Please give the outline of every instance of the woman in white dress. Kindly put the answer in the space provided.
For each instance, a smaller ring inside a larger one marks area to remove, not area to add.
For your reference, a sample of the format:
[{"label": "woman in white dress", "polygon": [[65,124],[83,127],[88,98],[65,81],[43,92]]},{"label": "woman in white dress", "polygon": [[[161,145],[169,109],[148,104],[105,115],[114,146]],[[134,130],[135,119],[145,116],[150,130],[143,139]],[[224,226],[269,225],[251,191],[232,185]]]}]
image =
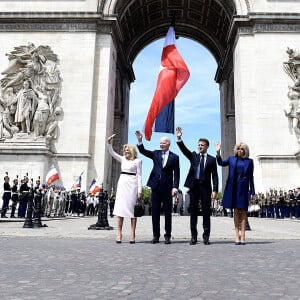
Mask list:
[{"label": "woman in white dress", "polygon": [[123,147],[123,157],[115,152],[112,147],[112,141],[115,134],[114,134],[108,138],[108,151],[115,159],[121,163],[121,173],[118,182],[117,187],[115,204],[113,214],[118,217],[118,230],[116,243],[121,243],[122,239],[122,230],[124,217],[128,217],[131,218],[131,234],[130,243],[133,244],[135,243],[135,232],[137,220],[134,216],[134,207],[137,201],[137,199],[141,197],[142,187],[141,172],[142,174],[142,163],[141,159],[137,158],[137,153],[136,149],[134,145],[126,144]]}]

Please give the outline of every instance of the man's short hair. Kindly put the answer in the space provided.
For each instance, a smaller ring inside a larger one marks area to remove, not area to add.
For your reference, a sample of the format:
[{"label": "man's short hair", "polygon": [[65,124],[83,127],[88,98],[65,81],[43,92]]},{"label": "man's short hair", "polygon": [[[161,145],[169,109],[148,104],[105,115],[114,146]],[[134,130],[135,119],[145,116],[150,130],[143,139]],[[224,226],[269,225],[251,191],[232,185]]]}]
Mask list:
[{"label": "man's short hair", "polygon": [[206,143],[209,148],[209,140],[205,138],[201,138],[198,140],[198,142],[202,141]]}]

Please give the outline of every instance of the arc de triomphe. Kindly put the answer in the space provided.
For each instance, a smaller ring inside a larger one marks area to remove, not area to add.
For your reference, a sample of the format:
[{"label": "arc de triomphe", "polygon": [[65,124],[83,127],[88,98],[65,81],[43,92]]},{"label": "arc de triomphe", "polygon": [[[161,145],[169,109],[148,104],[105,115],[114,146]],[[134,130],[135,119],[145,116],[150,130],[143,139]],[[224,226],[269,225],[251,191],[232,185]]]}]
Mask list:
[{"label": "arc de triomphe", "polygon": [[[61,183],[68,189],[79,174],[84,171],[83,187],[88,185],[94,177],[108,189],[115,185],[119,166],[114,164],[106,151],[106,139],[113,131],[122,133],[116,142],[119,146],[127,141],[130,84],[135,80],[132,63],[139,52],[149,43],[165,36],[172,17],[176,16],[176,34],[196,41],[207,47],[215,58],[218,66],[215,79],[219,83],[221,112],[223,155],[230,155],[235,141],[244,141],[249,144],[255,163],[255,181],[258,192],[271,187],[293,188],[300,185],[300,106],[299,102],[300,82],[300,25],[299,0],[84,0],[0,0],[0,33],[1,113],[2,117],[0,147],[2,172],[8,171],[13,178],[16,174],[23,176],[27,171],[34,180],[38,175],[44,178],[51,164],[55,165],[60,175]],[[27,79],[29,88],[23,85]],[[26,110],[28,102],[32,106]]]}]

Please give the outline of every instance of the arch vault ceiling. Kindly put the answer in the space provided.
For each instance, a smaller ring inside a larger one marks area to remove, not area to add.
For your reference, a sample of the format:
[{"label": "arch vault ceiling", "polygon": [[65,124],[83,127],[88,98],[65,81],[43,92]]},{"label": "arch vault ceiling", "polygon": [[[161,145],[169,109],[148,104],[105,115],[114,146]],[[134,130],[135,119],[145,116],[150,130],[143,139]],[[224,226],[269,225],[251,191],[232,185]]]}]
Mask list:
[{"label": "arch vault ceiling", "polygon": [[232,0],[121,0],[116,4],[114,13],[117,15],[119,26],[122,36],[122,40],[123,46],[127,53],[129,61],[133,62],[138,53],[147,45],[151,42],[157,39],[165,36],[172,19],[174,15],[176,19],[175,30],[177,36],[187,37],[199,42],[209,49],[214,56],[218,64],[224,59],[225,54],[227,47],[227,41],[232,21],[236,11]]}]

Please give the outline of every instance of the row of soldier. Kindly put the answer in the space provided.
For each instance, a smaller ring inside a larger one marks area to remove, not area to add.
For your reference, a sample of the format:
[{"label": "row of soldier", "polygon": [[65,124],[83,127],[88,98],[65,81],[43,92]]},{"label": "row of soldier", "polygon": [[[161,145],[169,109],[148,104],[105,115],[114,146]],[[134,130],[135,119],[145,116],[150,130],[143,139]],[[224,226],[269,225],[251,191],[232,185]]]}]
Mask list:
[{"label": "row of soldier", "polygon": [[283,219],[284,218],[300,219],[300,187],[287,191],[281,190],[271,189],[264,194],[262,193],[258,193],[254,201],[250,201],[249,208],[249,215],[258,217],[279,218]]},{"label": "row of soldier", "polygon": [[[10,214],[10,218],[25,218],[29,199],[33,201],[33,208],[35,208],[35,201],[36,197],[40,197],[41,202],[40,209],[40,213],[41,217],[58,217],[73,216],[96,215],[98,212],[98,208],[99,200],[97,195],[87,194],[84,191],[80,192],[80,188],[67,191],[63,188],[54,185],[50,186],[41,183],[39,178],[34,184],[33,178],[29,181],[28,176],[24,176],[19,185],[18,177],[14,178],[12,185],[10,185],[10,179],[7,173],[4,178],[3,191],[3,202],[1,212],[1,218],[8,218],[7,213],[10,207],[11,209]],[[106,191],[105,194],[106,198],[109,198]]]}]

